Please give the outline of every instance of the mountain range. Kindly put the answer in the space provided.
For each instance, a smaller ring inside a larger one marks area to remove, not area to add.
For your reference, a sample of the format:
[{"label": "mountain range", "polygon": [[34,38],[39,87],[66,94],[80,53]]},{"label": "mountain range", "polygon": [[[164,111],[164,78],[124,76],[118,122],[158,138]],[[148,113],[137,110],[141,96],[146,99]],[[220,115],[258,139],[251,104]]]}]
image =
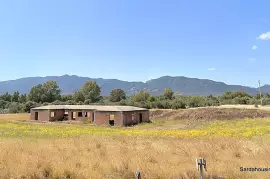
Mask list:
[{"label": "mountain range", "polygon": [[[105,96],[109,95],[111,90],[116,88],[120,88],[124,90],[128,95],[134,94],[142,90],[148,91],[151,95],[159,95],[163,92],[164,88],[170,88],[176,93],[182,95],[220,95],[228,91],[243,91],[253,95],[258,94],[258,88],[254,88],[245,86],[237,85],[229,85],[222,82],[217,82],[212,80],[206,79],[190,78],[182,76],[175,77],[169,76],[165,76],[155,79],[150,80],[146,82],[133,82],[123,81],[116,79],[107,79],[97,78],[81,77],[73,75],[65,75],[61,76],[34,77],[21,78],[16,80],[4,81],[0,82],[0,95],[6,92],[13,93],[18,90],[21,93],[28,93],[33,86],[52,80],[56,81],[61,89],[63,94],[69,94],[73,93],[77,90],[87,81],[96,81],[101,88],[101,95]],[[270,85],[261,86],[261,90],[263,93],[270,92]]]}]

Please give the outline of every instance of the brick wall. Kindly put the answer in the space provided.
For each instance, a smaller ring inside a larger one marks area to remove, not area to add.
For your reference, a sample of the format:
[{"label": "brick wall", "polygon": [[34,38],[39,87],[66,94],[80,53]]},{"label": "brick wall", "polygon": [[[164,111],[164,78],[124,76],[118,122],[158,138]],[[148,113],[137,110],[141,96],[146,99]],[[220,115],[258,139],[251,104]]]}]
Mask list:
[{"label": "brick wall", "polygon": [[38,112],[38,121],[49,121],[49,111],[47,110],[43,110],[37,111],[31,110],[31,115],[30,116],[31,120],[35,120],[35,112]]},{"label": "brick wall", "polygon": [[104,112],[96,111],[95,114],[95,119],[94,123],[97,125],[109,125],[109,123],[110,115],[114,115],[114,125],[117,126],[121,126],[123,125],[122,118],[122,113],[120,112]]},{"label": "brick wall", "polygon": [[[63,120],[64,118],[64,116],[65,110],[49,110],[49,117],[50,121],[54,121]],[[54,113],[54,117],[52,117],[52,113]]]},{"label": "brick wall", "polygon": [[124,125],[134,125],[139,123],[140,121],[140,114],[142,114],[142,122],[148,122],[150,120],[149,117],[149,111],[131,111],[127,112],[123,112],[123,117]]},{"label": "brick wall", "polygon": [[[81,110],[83,111],[77,110],[76,111],[74,110],[70,111],[68,111],[68,120],[72,120],[85,121],[89,120],[92,121],[92,117],[93,111],[91,110]],[[82,115],[84,115],[84,112],[87,112],[87,117],[79,117],[79,112],[82,112]],[[72,116],[72,112],[73,114],[73,119]]]}]

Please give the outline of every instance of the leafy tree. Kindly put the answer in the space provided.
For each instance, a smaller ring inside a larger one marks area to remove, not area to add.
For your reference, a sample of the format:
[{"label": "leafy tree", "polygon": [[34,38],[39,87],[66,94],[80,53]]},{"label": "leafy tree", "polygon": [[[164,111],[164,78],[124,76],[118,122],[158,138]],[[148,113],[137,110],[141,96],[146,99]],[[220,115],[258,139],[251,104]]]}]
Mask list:
[{"label": "leafy tree", "polygon": [[95,81],[88,81],[82,86],[81,91],[85,99],[86,100],[90,100],[92,104],[93,103],[98,102],[100,100],[100,96],[101,90],[100,88]]},{"label": "leafy tree", "polygon": [[85,105],[88,105],[92,103],[93,102],[89,99],[86,99],[84,102]]},{"label": "leafy tree", "polygon": [[119,102],[121,103],[119,104],[124,106],[128,104],[128,101],[126,100],[122,100]]},{"label": "leafy tree", "polygon": [[7,91],[6,93],[0,96],[0,99],[5,100],[3,101],[11,102],[12,97]]},{"label": "leafy tree", "polygon": [[44,93],[45,93],[42,85],[40,84],[38,85],[37,85],[31,88],[31,89],[28,96],[29,100],[37,103],[44,102],[45,102],[44,99],[46,98]]},{"label": "leafy tree", "polygon": [[69,95],[61,95],[61,101],[64,101],[65,102],[73,99],[73,95],[71,94],[67,94]]},{"label": "leafy tree", "polygon": [[8,109],[11,103],[12,102],[6,101],[5,109]]},{"label": "leafy tree", "polygon": [[140,91],[140,92],[134,95],[132,99],[133,102],[138,102],[147,101],[150,96],[150,94],[148,92],[144,91]]},{"label": "leafy tree", "polygon": [[119,89],[113,89],[111,92],[110,97],[110,101],[114,102],[118,102],[122,100],[125,100],[126,99],[126,95],[124,91],[125,90]]},{"label": "leafy tree", "polygon": [[42,102],[49,102],[49,103],[54,101],[56,100],[60,100],[61,98],[61,91],[59,87],[56,82],[57,81],[49,81],[45,83],[44,83],[42,87],[43,87],[43,91],[45,92],[45,100]]},{"label": "leafy tree", "polygon": [[27,95],[25,94],[21,94],[19,98],[19,103],[26,103],[27,99]]},{"label": "leafy tree", "polygon": [[73,94],[73,100],[76,102],[84,102],[85,100],[85,98],[81,90],[77,91]]},{"label": "leafy tree", "polygon": [[32,108],[37,107],[37,103],[32,101],[27,101],[23,106],[23,110],[24,112],[28,112],[29,113],[31,109]]},{"label": "leafy tree", "polygon": [[153,109],[157,108],[157,102],[150,102],[150,106],[152,110]]},{"label": "leafy tree", "polygon": [[0,109],[5,109],[6,105],[7,102],[2,99],[0,99]]},{"label": "leafy tree", "polygon": [[165,87],[163,95],[166,100],[172,100],[173,99],[174,91],[173,93],[172,89],[166,88]]},{"label": "leafy tree", "polygon": [[56,100],[60,100],[61,98],[61,94],[60,96],[61,91],[59,88],[59,87],[55,81],[49,81],[43,84],[44,85],[38,84],[40,85],[35,86],[31,89],[29,94],[28,97],[30,101],[33,101],[39,103],[49,102],[50,103]]},{"label": "leafy tree", "polygon": [[68,100],[67,102],[66,100],[66,105],[75,105],[76,103],[76,102],[72,100]]},{"label": "leafy tree", "polygon": [[64,105],[66,103],[59,100],[56,100],[52,102],[52,105]]},{"label": "leafy tree", "polygon": [[149,102],[153,102],[157,100],[156,99],[154,96],[150,96],[148,99]]},{"label": "leafy tree", "polygon": [[21,109],[20,110],[20,106],[19,103],[15,102],[12,102],[9,106],[9,112],[12,113],[19,113]]},{"label": "leafy tree", "polygon": [[146,101],[141,101],[139,102],[135,102],[134,105],[135,106],[137,107],[150,109],[151,107],[151,105]]},{"label": "leafy tree", "polygon": [[18,91],[14,92],[14,94],[12,96],[12,102],[19,102],[20,95]]}]

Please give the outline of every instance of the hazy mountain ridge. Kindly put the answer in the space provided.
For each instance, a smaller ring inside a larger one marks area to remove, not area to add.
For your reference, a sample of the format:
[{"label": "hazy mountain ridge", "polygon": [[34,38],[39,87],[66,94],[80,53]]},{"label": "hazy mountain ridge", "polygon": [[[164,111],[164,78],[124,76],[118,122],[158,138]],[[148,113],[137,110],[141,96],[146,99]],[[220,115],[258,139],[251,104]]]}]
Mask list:
[{"label": "hazy mountain ridge", "polygon": [[[177,77],[165,76],[155,79],[150,80],[146,82],[133,82],[123,81],[116,79],[109,79],[95,78],[81,77],[73,75],[64,75],[62,76],[33,77],[22,78],[15,80],[6,81],[0,82],[0,94],[7,92],[12,93],[18,90],[21,93],[28,93],[33,86],[52,80],[56,81],[59,86],[64,94],[69,94],[74,92],[80,88],[87,80],[96,81],[102,90],[102,95],[109,95],[111,90],[117,88],[121,88],[129,95],[135,94],[141,90],[145,90],[154,95],[159,95],[163,92],[164,88],[170,88],[176,93],[184,95],[219,95],[227,91],[244,91],[253,95],[258,93],[258,89],[239,85],[229,85],[222,82],[217,82],[212,80],[206,79],[190,78],[182,76]],[[270,92],[270,85],[266,85],[261,87],[262,93]]]}]

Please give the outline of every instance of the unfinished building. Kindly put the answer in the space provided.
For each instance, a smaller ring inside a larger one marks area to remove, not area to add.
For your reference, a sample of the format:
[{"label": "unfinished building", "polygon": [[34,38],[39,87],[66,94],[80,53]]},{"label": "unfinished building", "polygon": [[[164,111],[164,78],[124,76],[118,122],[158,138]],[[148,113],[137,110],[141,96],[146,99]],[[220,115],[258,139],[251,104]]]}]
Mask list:
[{"label": "unfinished building", "polygon": [[99,125],[124,126],[133,125],[143,122],[150,122],[149,115],[149,110],[147,109],[130,106],[110,106],[88,105],[50,105],[48,106],[44,106],[31,109],[31,120],[44,121],[60,121],[65,120],[86,121],[90,121],[94,124]]}]

